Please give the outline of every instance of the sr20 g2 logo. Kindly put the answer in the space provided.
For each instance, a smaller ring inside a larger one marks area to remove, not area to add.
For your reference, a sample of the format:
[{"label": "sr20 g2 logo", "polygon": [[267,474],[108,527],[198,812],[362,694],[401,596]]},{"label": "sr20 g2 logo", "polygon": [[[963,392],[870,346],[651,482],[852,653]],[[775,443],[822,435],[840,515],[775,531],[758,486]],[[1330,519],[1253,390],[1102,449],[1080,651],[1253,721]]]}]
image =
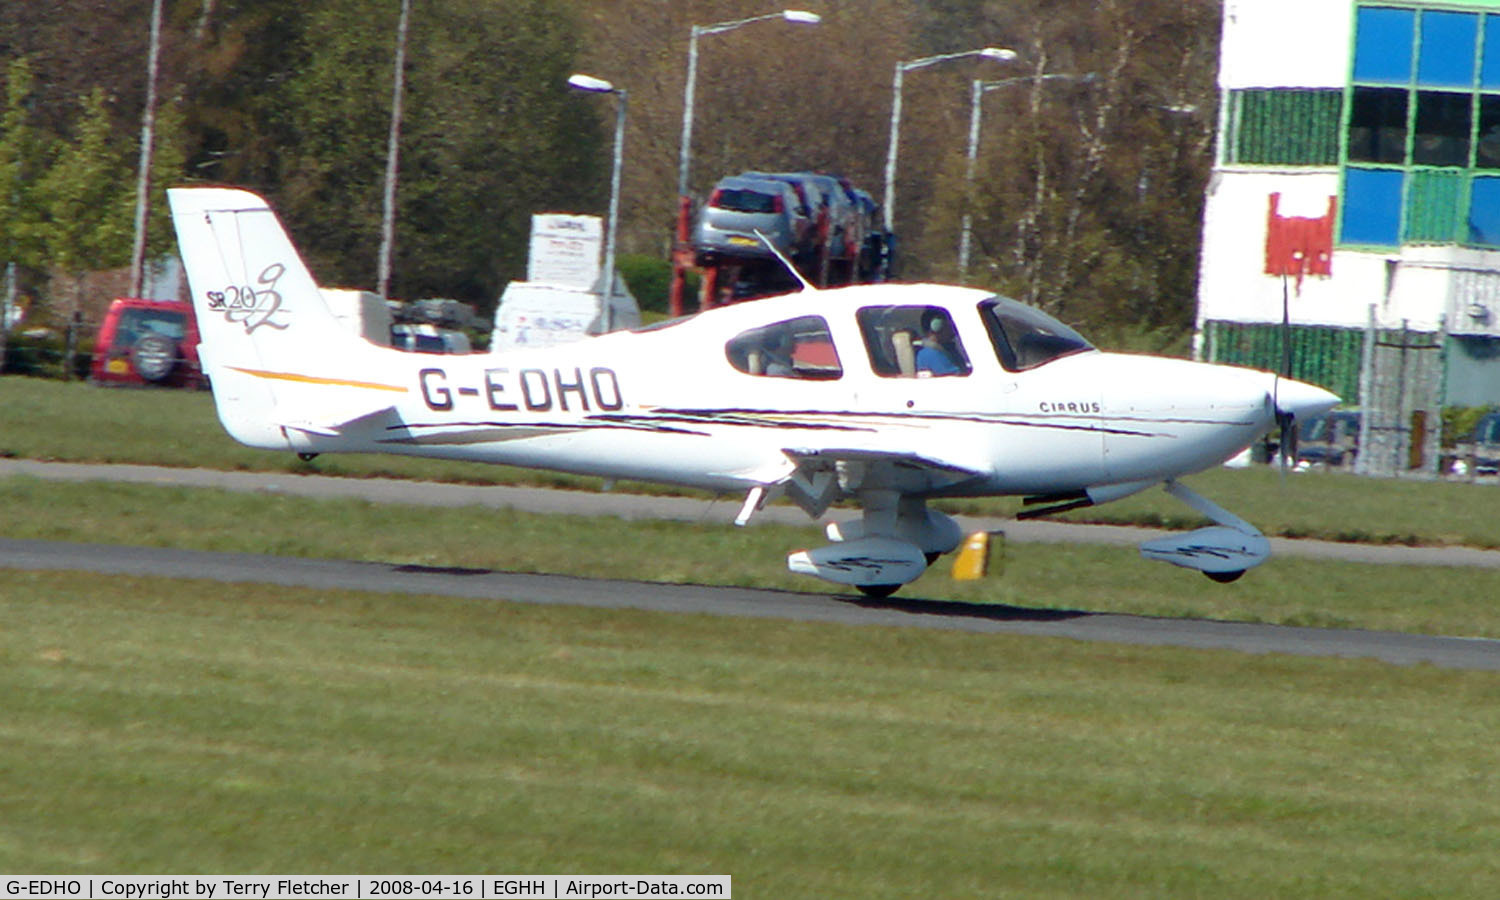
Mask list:
[{"label": "sr20 g2 logo", "polygon": [[286,270],[284,264],[272,263],[261,272],[257,279],[258,287],[231,285],[220,291],[211,291],[207,294],[209,309],[223,314],[226,321],[243,324],[247,333],[252,333],[261,326],[267,326],[277,329],[285,329],[288,324],[271,320],[281,308],[282,297],[275,287]]}]

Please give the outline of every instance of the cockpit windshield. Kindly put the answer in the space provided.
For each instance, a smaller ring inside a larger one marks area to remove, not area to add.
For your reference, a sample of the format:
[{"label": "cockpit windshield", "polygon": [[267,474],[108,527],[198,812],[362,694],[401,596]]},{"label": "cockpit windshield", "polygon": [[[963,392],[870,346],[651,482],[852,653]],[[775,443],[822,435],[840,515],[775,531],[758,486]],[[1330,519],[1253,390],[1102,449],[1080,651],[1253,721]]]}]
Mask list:
[{"label": "cockpit windshield", "polygon": [[1072,329],[1039,310],[1003,297],[996,296],[980,302],[979,309],[1000,362],[1006,370],[1016,372],[1032,369],[1061,357],[1094,349],[1088,341]]}]

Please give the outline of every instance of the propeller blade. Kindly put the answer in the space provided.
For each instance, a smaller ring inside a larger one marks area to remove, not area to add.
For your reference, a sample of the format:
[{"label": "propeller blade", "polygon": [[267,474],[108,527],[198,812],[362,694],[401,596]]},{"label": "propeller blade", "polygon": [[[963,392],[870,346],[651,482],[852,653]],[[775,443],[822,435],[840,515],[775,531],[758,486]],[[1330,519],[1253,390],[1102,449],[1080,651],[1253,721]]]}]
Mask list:
[{"label": "propeller blade", "polygon": [[1280,397],[1281,379],[1291,379],[1291,365],[1288,277],[1283,272],[1282,281],[1282,300],[1283,310],[1281,336],[1282,362],[1274,380],[1273,391],[1273,403],[1280,428],[1278,456],[1280,468],[1283,478],[1288,464],[1289,449],[1295,464],[1294,450],[1290,446],[1295,443],[1295,418],[1293,414],[1283,410]]}]

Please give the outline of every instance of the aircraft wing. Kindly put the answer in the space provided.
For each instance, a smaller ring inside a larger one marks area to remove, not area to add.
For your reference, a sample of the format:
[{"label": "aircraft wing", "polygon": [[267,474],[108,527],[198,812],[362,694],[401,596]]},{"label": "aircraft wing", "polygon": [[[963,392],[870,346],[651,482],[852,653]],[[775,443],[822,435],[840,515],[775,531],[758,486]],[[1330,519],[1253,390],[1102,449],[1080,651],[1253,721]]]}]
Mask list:
[{"label": "aircraft wing", "polygon": [[800,469],[826,467],[840,463],[886,464],[913,472],[924,473],[936,482],[951,484],[986,477],[988,473],[971,463],[913,451],[867,449],[863,448],[787,448],[783,451]]},{"label": "aircraft wing", "polygon": [[[764,472],[760,495],[778,489],[816,519],[840,496],[871,489],[891,490],[904,494],[932,494],[965,483],[988,478],[992,474],[977,463],[913,450],[893,450],[853,447],[793,448],[782,449],[786,460],[778,472]],[[741,516],[748,519],[748,502]]]}]

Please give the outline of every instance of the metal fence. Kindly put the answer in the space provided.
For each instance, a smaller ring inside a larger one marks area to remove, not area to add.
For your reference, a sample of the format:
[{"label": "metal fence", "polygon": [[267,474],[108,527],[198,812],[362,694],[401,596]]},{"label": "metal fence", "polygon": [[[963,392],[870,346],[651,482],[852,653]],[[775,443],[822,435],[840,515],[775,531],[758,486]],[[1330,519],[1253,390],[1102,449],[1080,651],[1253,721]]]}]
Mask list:
[{"label": "metal fence", "polygon": [[1360,448],[1355,469],[1360,474],[1391,476],[1409,473],[1438,473],[1441,452],[1442,406],[1445,342],[1443,333],[1414,331],[1404,326],[1400,329],[1380,329],[1375,326],[1375,312],[1372,306],[1364,343],[1365,362],[1360,394],[1361,421]]},{"label": "metal fence", "polygon": [[[1342,397],[1345,405],[1361,410],[1360,449],[1354,470],[1362,474],[1390,476],[1412,473],[1437,473],[1440,461],[1446,334],[1438,332],[1377,328],[1373,307],[1366,329],[1296,326],[1284,329],[1290,336],[1290,377],[1323,387]],[[1277,371],[1282,367],[1283,326],[1212,321],[1205,323],[1205,356],[1209,361]]]}]

